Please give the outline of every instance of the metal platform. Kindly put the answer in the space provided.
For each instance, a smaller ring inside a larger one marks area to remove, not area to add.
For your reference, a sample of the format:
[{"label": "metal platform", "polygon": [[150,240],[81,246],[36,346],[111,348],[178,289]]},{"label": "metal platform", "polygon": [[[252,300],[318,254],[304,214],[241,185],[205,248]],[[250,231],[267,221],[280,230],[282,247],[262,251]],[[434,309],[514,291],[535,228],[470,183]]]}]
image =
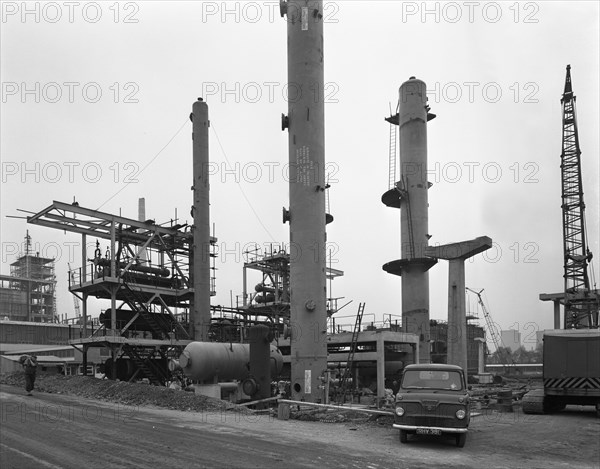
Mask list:
[{"label": "metal platform", "polygon": [[138,338],[133,338],[118,336],[106,336],[98,336],[69,340],[69,345],[86,345],[90,347],[106,347],[112,345],[118,345],[125,344],[138,347],[173,347],[177,346],[184,347],[193,340],[162,340]]}]

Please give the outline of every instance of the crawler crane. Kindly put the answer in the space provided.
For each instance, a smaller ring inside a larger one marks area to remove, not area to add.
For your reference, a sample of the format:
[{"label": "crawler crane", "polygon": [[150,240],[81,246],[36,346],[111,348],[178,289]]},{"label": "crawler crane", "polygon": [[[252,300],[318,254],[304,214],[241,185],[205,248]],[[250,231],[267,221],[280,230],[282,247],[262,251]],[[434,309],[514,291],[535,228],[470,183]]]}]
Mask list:
[{"label": "crawler crane", "polygon": [[586,242],[585,215],[579,141],[576,114],[576,101],[572,88],[570,65],[568,65],[562,102],[562,143],[561,166],[564,271],[564,330],[544,331],[543,370],[544,388],[528,392],[523,399],[523,412],[528,413],[543,413],[561,410],[568,404],[585,405],[595,405],[598,417],[600,417],[600,331],[598,327],[599,296],[596,290],[591,289],[588,269],[592,256]]}]

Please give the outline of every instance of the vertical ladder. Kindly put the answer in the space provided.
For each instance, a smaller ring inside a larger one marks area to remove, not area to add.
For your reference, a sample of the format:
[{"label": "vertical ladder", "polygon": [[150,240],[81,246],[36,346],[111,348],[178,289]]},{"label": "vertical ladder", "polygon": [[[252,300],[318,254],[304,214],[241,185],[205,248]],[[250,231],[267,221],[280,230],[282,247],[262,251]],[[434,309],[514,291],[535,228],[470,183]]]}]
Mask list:
[{"label": "vertical ladder", "polygon": [[397,132],[396,125],[390,122],[389,150],[389,174],[388,189],[393,189],[397,180],[396,177],[396,168],[397,160],[396,156],[397,144]]},{"label": "vertical ladder", "polygon": [[351,341],[345,372],[341,379],[340,386],[340,391],[342,395],[345,401],[345,396],[350,380],[352,372],[354,357],[356,352],[358,339],[365,307],[365,303],[360,303],[356,317],[353,331]]}]

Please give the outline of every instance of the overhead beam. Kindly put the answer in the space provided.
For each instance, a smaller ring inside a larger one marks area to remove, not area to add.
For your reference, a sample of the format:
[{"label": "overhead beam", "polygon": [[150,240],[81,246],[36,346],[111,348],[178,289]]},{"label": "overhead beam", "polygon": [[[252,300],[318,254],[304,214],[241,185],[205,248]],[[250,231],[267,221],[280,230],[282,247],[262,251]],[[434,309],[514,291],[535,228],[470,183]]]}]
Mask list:
[{"label": "overhead beam", "polygon": [[492,247],[492,240],[487,236],[483,236],[470,240],[436,246],[425,247],[425,255],[433,258],[449,260],[454,259],[467,259]]},{"label": "overhead beam", "polygon": [[[82,223],[89,224],[100,227],[104,227],[106,223],[115,223],[122,224],[137,230],[146,230],[164,235],[170,235],[179,238],[183,238],[192,237],[191,233],[183,233],[176,228],[164,227],[153,223],[151,224],[132,219],[82,207],[53,200],[53,204],[39,212],[27,218],[29,223],[36,224],[46,216],[65,221],[65,225],[60,225],[61,230],[69,230],[67,223]],[[79,219],[75,217],[68,217],[64,214],[49,214],[53,210],[62,211],[66,213],[71,213],[86,216],[95,219],[91,221]]]}]

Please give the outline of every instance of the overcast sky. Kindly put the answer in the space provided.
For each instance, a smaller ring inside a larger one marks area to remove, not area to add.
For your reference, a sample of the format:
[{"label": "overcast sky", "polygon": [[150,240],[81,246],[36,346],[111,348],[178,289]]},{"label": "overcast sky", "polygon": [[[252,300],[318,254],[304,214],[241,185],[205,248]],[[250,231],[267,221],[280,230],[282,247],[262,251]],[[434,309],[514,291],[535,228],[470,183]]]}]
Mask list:
[{"label": "overcast sky", "polygon": [[[429,242],[443,244],[486,235],[493,239],[495,248],[466,262],[466,286],[484,290],[487,304],[499,328],[520,330],[527,347],[533,346],[537,329],[552,328],[552,304],[539,302],[538,294],[563,291],[562,228],[560,204],[561,100],[567,63],[571,65],[577,105],[589,237],[596,277],[599,273],[599,22],[599,2],[430,2],[370,1],[325,2],[326,159],[330,173],[330,210],[336,220],[327,228],[334,266],[346,274],[333,282],[333,296],[355,301],[338,315],[355,314],[359,302],[366,302],[365,321],[400,312],[400,279],[383,272],[382,264],[400,258],[400,212],[384,206],[379,199],[388,186],[389,108],[395,109],[400,84],[412,75],[427,82],[430,110],[439,117],[428,124],[429,181],[434,183],[429,193]],[[255,244],[263,247],[289,241],[289,226],[281,223],[281,208],[289,206],[286,173],[288,135],[280,129],[280,113],[287,113],[286,23],[279,15],[278,2],[104,2],[30,2],[2,2],[1,43],[2,273],[6,275],[28,228],[41,253],[57,257],[58,313],[75,316],[71,297],[67,290],[68,243],[80,241],[78,235],[26,224],[5,215],[19,215],[18,208],[39,212],[54,200],[71,202],[74,196],[82,206],[137,218],[137,198],[145,196],[147,217],[162,223],[176,216],[189,223],[192,197],[191,105],[201,95],[208,102],[211,122],[210,149],[214,173],[211,182],[211,215],[221,253],[218,260],[216,304],[225,304],[242,291],[242,251]],[[448,262],[440,261],[430,272],[431,318],[447,319]],[[91,314],[108,304],[90,302]],[[469,306],[476,312],[475,297],[468,296]]]}]

